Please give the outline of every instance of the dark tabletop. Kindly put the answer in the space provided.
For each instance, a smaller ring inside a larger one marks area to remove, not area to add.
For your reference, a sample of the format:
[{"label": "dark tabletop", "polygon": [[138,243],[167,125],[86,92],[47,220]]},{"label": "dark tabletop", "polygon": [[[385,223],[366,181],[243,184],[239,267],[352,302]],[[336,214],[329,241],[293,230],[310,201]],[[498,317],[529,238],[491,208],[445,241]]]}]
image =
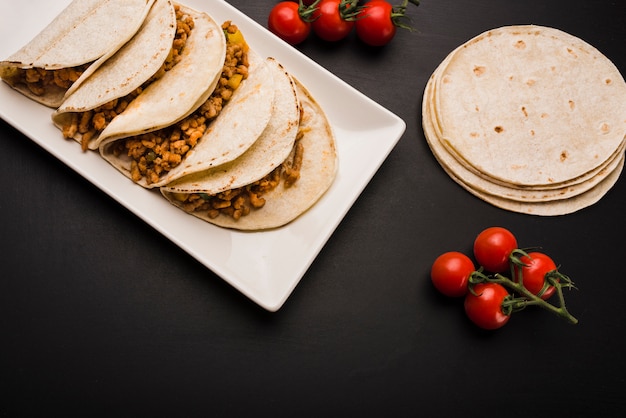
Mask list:
[{"label": "dark tabletop", "polygon": [[[0,202],[0,416],[239,416],[545,416],[616,416],[626,408],[625,263],[626,181],[623,177],[599,203],[573,214],[557,217],[537,217],[500,210],[472,196],[447,177],[430,152],[422,132],[420,106],[425,82],[438,63],[456,46],[487,29],[512,24],[541,24],[564,30],[593,44],[626,73],[626,2],[574,0],[424,0],[419,7],[408,7],[416,32],[399,31],[392,43],[381,50],[364,47],[354,38],[330,46],[312,37],[297,49],[406,121],[408,129],[278,313],[271,313],[255,304],[104,193],[1,120],[0,141],[5,150],[1,165]],[[497,332],[481,332],[466,319],[461,303],[438,296],[429,282],[429,268],[436,255],[449,250],[469,251],[478,231],[496,224],[514,231],[522,245],[543,247],[580,288],[566,294],[569,309],[581,322],[573,326],[539,309],[526,309]],[[233,5],[265,26],[268,13],[276,1],[232,0]]]}]

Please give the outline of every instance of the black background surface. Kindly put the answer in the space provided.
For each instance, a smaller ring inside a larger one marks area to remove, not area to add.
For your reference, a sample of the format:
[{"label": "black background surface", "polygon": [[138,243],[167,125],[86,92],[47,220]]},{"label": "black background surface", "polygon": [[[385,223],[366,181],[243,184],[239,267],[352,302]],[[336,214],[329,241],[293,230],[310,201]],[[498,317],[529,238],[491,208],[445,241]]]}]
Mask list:
[{"label": "black background surface", "polygon": [[[408,130],[330,239],[284,306],[275,314],[258,307],[134,215],[1,120],[0,141],[5,150],[0,167],[0,255],[0,416],[459,416],[618,416],[626,407],[625,314],[626,285],[624,280],[626,189],[624,178],[596,205],[565,217],[536,217],[513,213],[490,206],[465,192],[446,175],[430,153],[422,131],[420,106],[425,82],[438,63],[456,46],[487,29],[512,24],[541,24],[564,30],[593,44],[626,73],[626,3],[621,1],[545,0],[508,1],[494,0],[424,0],[420,6],[408,8],[416,32],[400,31],[388,47],[372,50],[353,38],[330,46],[312,37],[297,49],[406,121]],[[538,309],[525,310],[497,332],[481,332],[465,319],[461,303],[437,296],[427,276],[434,257],[447,250],[469,251],[477,232],[494,224],[515,231],[521,246],[541,245],[574,280],[580,290],[566,293],[569,308],[580,321],[575,327]],[[263,25],[275,1],[235,0],[229,2]]]}]

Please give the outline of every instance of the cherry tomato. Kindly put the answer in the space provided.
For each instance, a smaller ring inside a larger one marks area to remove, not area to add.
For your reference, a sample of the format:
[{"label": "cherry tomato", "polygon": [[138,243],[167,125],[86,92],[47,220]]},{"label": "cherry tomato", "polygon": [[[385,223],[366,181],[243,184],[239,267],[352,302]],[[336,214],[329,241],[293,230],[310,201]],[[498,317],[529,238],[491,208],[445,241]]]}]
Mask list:
[{"label": "cherry tomato", "polygon": [[352,20],[351,13],[356,13],[356,7],[359,2],[347,2],[344,0],[322,0],[317,5],[317,9],[313,15],[314,19],[311,24],[315,34],[325,41],[338,41],[345,38],[352,30],[355,24],[354,20]]},{"label": "cherry tomato", "polygon": [[[557,289],[554,286],[548,285],[543,293],[541,292],[546,284],[545,277],[548,272],[557,270],[557,266],[551,258],[544,253],[536,252],[529,252],[528,256],[524,256],[519,259],[528,266],[521,266],[522,281],[523,285],[532,293],[540,297],[545,300],[551,297]],[[518,275],[520,271],[520,267],[516,266],[514,280],[518,282]]]},{"label": "cherry tomato", "polygon": [[511,252],[517,248],[517,241],[514,235],[507,229],[500,227],[490,227],[483,231],[476,237],[473,248],[474,254],[476,261],[488,271],[494,273],[500,273],[510,270],[509,259]]},{"label": "cherry tomato", "polygon": [[355,24],[357,36],[365,43],[372,46],[382,46],[387,44],[394,38],[396,31],[396,26],[392,18],[393,7],[389,2],[381,0],[372,0],[365,4],[361,10],[358,16]]},{"label": "cherry tomato", "polygon": [[473,261],[463,253],[452,251],[440,255],[434,262],[431,268],[431,280],[436,289],[443,294],[450,297],[460,297],[465,296],[468,291],[469,278],[471,274],[475,269]]},{"label": "cherry tomato", "polygon": [[306,17],[303,17],[303,10],[299,3],[291,1],[283,1],[276,4],[272,9],[268,17],[268,29],[285,41],[292,45],[296,45],[304,41],[309,35],[311,31],[311,24]]},{"label": "cherry tomato", "polygon": [[502,307],[502,303],[510,297],[506,289],[501,285],[497,283],[479,283],[473,287],[474,293],[470,292],[465,296],[464,307],[466,314],[473,323],[482,329],[491,330],[497,329],[505,325],[509,320],[511,316],[504,313]]}]

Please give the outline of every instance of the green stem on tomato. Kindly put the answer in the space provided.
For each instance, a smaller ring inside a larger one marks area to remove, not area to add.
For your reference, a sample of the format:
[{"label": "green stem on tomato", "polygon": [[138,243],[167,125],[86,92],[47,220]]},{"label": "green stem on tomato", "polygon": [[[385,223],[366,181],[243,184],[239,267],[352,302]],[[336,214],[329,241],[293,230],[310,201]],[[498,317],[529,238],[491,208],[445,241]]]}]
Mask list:
[{"label": "green stem on tomato", "polygon": [[338,6],[340,16],[343,20],[350,21],[355,21],[357,18],[361,10],[358,1],[352,0],[341,0]]},{"label": "green stem on tomato", "polygon": [[557,291],[559,301],[559,305],[558,307],[547,302],[534,294],[524,287],[522,283],[517,283],[505,276],[499,273],[489,277],[486,275],[488,281],[498,283],[518,293],[526,298],[526,301],[519,301],[518,309],[524,306],[535,305],[547,310],[561,317],[572,324],[577,324],[578,320],[570,314],[565,305],[562,287],[560,283],[555,283],[555,287]]},{"label": "green stem on tomato", "polygon": [[305,5],[302,0],[299,0],[298,12],[302,20],[305,22],[311,23],[315,18],[315,14],[318,9],[318,5],[321,0],[317,0],[309,6]]},{"label": "green stem on tomato", "polygon": [[411,30],[412,32],[413,28],[409,25],[407,25],[402,22],[401,19],[406,19],[411,20],[406,14],[406,9],[408,5],[409,1],[416,6],[419,6],[420,2],[419,0],[403,0],[403,3],[400,5],[392,7],[391,19],[395,26],[405,29]]}]

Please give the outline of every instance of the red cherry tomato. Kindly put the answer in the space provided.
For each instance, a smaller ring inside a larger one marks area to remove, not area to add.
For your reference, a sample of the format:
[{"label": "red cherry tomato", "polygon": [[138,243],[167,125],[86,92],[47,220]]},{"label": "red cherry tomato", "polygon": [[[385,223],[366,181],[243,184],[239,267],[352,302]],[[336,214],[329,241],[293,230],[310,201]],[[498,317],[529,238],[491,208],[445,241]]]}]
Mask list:
[{"label": "red cherry tomato", "polygon": [[494,273],[500,273],[510,270],[509,259],[511,252],[517,248],[517,241],[514,235],[507,229],[500,227],[490,227],[481,232],[476,238],[473,247],[474,255],[478,264],[482,266],[488,271]]},{"label": "red cherry tomato", "polygon": [[268,29],[285,41],[292,45],[296,45],[304,41],[309,35],[311,31],[311,23],[301,15],[303,11],[298,3],[291,1],[283,1],[276,4],[272,9],[268,17]]},{"label": "red cherry tomato", "polygon": [[352,30],[355,24],[354,20],[351,20],[350,13],[356,13],[357,1],[344,3],[344,0],[322,0],[317,4],[317,8],[313,16],[314,19],[311,24],[313,32],[322,39],[326,41],[338,41],[347,37]]},{"label": "red cherry tomato", "polygon": [[475,269],[474,264],[470,258],[463,253],[451,251],[440,255],[434,262],[431,268],[431,280],[436,289],[443,294],[450,297],[460,297],[465,296],[468,291],[469,278],[471,274]]},{"label": "red cherry tomato", "polygon": [[474,324],[483,329],[490,330],[498,329],[506,324],[509,320],[511,316],[504,313],[502,307],[502,303],[510,297],[506,289],[501,285],[497,283],[479,283],[473,287],[474,294],[471,292],[466,295],[464,303],[464,308],[467,316]]},{"label": "red cherry tomato", "polygon": [[372,46],[382,46],[387,44],[394,38],[396,31],[396,26],[392,18],[393,7],[389,2],[381,0],[373,0],[366,3],[361,10],[358,16],[355,24],[357,36],[365,43]]},{"label": "red cherry tomato", "polygon": [[[546,283],[545,278],[546,274],[551,271],[557,270],[557,266],[551,258],[544,253],[536,252],[531,252],[526,256],[521,257],[520,260],[528,266],[515,267],[515,272],[514,281],[518,282],[518,276],[521,268],[522,280],[523,286],[531,292],[545,300],[551,297],[557,289]],[[542,293],[545,285],[546,287]]]}]

